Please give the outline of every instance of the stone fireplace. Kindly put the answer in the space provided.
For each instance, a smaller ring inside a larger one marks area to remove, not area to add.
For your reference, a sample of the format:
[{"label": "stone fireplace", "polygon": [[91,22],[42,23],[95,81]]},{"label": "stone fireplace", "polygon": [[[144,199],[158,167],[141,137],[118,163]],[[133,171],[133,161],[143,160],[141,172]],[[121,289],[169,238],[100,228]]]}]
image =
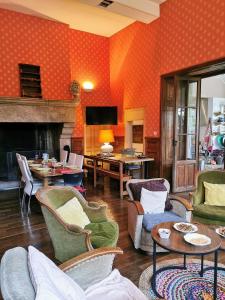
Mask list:
[{"label": "stone fireplace", "polygon": [[[2,169],[9,169],[15,159],[15,151],[21,151],[30,155],[34,155],[32,151],[47,151],[54,156],[61,160],[62,151],[65,144],[71,146],[71,139],[75,124],[75,113],[76,101],[70,100],[52,100],[29,98],[20,98],[0,97],[0,157],[2,164],[0,167],[0,174]],[[9,177],[5,179],[14,179],[11,171],[4,170],[4,176]]]}]

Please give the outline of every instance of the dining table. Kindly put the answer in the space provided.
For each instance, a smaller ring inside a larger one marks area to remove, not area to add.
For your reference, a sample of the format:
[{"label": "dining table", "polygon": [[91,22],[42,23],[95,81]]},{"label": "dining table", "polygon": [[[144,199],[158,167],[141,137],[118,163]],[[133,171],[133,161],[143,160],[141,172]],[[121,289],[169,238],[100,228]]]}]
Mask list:
[{"label": "dining table", "polygon": [[50,182],[55,181],[53,180],[59,179],[63,177],[63,174],[74,174],[83,172],[83,170],[78,168],[75,166],[69,166],[71,165],[64,166],[60,163],[56,163],[55,167],[52,166],[51,162],[47,163],[46,165],[42,165],[39,161],[31,161],[29,162],[28,162],[30,170],[33,176],[43,181],[43,185],[44,187],[48,187]]}]

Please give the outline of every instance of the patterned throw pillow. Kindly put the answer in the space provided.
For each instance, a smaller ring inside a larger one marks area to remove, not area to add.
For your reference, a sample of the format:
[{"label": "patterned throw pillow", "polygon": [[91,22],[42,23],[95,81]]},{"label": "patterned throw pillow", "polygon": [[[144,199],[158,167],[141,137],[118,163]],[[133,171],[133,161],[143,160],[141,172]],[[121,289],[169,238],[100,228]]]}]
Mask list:
[{"label": "patterned throw pillow", "polygon": [[[139,201],[140,201],[141,196],[141,192],[142,188],[144,188],[151,191],[167,191],[167,190],[164,184],[165,180],[163,179],[159,179],[157,180],[151,180],[142,182],[134,183],[130,183],[129,186],[131,191],[133,195],[134,200]],[[165,205],[165,211],[169,211],[173,208],[171,203],[169,202],[171,201],[167,198]]]}]

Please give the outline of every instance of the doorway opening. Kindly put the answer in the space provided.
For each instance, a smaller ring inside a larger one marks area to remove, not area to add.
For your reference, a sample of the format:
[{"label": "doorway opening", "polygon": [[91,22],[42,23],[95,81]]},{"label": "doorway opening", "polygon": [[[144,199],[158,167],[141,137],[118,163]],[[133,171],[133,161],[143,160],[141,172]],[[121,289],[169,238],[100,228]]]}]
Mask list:
[{"label": "doorway opening", "polygon": [[211,63],[207,65],[195,67],[168,75],[162,77],[161,121],[161,176],[167,179],[171,182],[173,192],[184,192],[193,190],[195,186],[195,178],[198,171],[214,169],[224,169],[225,123],[225,61]]},{"label": "doorway opening", "polygon": [[126,109],[125,112],[125,118],[124,116],[125,122],[125,149],[134,149],[135,153],[142,154],[143,154],[144,150],[144,110],[143,108],[140,108],[136,109]]}]

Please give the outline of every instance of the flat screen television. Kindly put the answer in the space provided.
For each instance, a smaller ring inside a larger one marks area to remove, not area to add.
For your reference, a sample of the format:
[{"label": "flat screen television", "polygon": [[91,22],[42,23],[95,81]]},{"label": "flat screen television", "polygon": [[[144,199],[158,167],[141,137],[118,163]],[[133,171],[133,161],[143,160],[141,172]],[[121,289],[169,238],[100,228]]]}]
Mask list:
[{"label": "flat screen television", "polygon": [[117,125],[117,107],[115,106],[87,106],[86,109],[86,124],[89,125]]}]

